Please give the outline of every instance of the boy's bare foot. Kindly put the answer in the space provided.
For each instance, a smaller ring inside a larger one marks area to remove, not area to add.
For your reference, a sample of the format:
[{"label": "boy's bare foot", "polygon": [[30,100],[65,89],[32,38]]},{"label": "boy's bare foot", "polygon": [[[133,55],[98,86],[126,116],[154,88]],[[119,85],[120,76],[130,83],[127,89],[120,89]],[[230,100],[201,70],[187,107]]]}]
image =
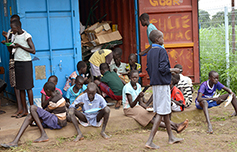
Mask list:
[{"label": "boy's bare foot", "polygon": [[2,147],[6,148],[17,147],[19,145],[16,143],[11,142],[7,144],[1,144]]},{"label": "boy's bare foot", "polygon": [[123,100],[118,100],[115,106],[115,109],[119,109],[121,105],[122,101]]},{"label": "boy's bare foot", "polygon": [[47,135],[45,135],[47,134],[43,135],[39,138],[33,141],[35,143],[45,142],[49,141],[49,139]]},{"label": "boy's bare foot", "polygon": [[186,120],[178,125],[177,129],[177,133],[181,133],[183,130],[187,128],[188,124],[188,119],[186,119]]},{"label": "boy's bare foot", "polygon": [[10,116],[12,117],[16,117],[23,112],[22,109],[21,111],[17,111],[12,115]]},{"label": "boy's bare foot", "polygon": [[159,149],[160,147],[156,145],[152,142],[151,144],[146,143],[145,147],[151,149]]},{"label": "boy's bare foot", "polygon": [[208,128],[207,133],[212,134],[213,134],[213,131],[211,126],[209,127]]},{"label": "boy's bare foot", "polygon": [[74,142],[76,142],[84,139],[84,137],[81,133],[80,135],[76,135],[78,136],[74,139]]},{"label": "boy's bare foot", "polygon": [[235,112],[231,114],[231,117],[236,116],[237,116],[236,112]]},{"label": "boy's bare foot", "polygon": [[172,144],[181,142],[185,139],[181,138],[177,138],[175,137],[171,139],[169,139],[169,144]]},{"label": "boy's bare foot", "polygon": [[106,139],[109,139],[111,136],[106,135],[105,132],[101,132],[101,136]]}]

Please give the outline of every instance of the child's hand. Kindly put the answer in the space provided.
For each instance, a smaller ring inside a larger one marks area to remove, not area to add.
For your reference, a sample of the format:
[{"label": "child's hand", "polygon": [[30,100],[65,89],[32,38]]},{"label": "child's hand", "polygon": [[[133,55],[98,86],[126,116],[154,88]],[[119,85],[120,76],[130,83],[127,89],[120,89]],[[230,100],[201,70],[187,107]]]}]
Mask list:
[{"label": "child's hand", "polygon": [[7,32],[3,31],[2,34],[6,39],[7,37]]},{"label": "child's hand", "polygon": [[144,94],[143,92],[140,92],[138,96],[141,98],[145,95]]},{"label": "child's hand", "polygon": [[218,97],[219,98],[214,98],[214,100],[218,103],[225,101],[224,100]]},{"label": "child's hand", "polygon": [[6,42],[6,40],[1,41],[2,44],[5,44]]},{"label": "child's hand", "polygon": [[79,103],[74,106],[77,108],[80,106],[83,106],[85,104],[82,102]]},{"label": "child's hand", "polygon": [[21,46],[22,45],[17,44],[19,43],[14,43],[14,45],[10,45],[14,48],[17,48]]},{"label": "child's hand", "polygon": [[117,68],[113,69],[114,72],[117,73],[117,69],[115,69]]}]

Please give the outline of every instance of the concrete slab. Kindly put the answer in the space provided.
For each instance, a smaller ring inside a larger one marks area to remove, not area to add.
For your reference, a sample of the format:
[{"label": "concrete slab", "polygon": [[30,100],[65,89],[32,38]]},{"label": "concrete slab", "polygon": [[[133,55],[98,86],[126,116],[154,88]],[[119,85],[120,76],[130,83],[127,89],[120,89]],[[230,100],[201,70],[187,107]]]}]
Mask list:
[{"label": "concrete slab", "polygon": [[[16,106],[7,106],[1,107],[1,111],[2,110],[6,111],[6,113],[0,115],[0,143],[4,143],[12,141],[17,133],[25,118],[12,118],[11,116],[16,110]],[[111,132],[115,132],[119,130],[123,130],[136,129],[142,128],[134,119],[124,116],[122,106],[119,110],[115,110],[113,106],[111,108],[111,112],[110,117],[106,131],[109,135]],[[189,121],[197,121],[204,120],[204,116],[202,110],[197,110],[193,104],[190,109],[185,109],[185,111],[181,112],[172,113],[172,121],[179,123],[185,120],[185,119],[189,119]],[[76,133],[75,129],[72,123],[68,123],[68,125],[62,129],[60,130],[55,130],[45,129],[49,138],[56,138],[65,137],[65,138],[74,136]],[[37,127],[33,127],[29,126],[26,130],[21,139],[21,142],[30,141],[28,140],[32,141],[36,139],[40,136],[40,132]],[[84,135],[89,134],[99,134],[101,130],[101,126],[100,128],[90,127],[84,127],[80,125],[81,130]]]}]

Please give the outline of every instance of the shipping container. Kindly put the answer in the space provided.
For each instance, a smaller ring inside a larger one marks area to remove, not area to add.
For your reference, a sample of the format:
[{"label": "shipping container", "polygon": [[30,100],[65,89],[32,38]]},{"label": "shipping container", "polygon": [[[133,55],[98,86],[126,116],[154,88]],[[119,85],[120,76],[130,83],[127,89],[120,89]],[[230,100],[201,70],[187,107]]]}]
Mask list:
[{"label": "shipping container", "polygon": [[[76,63],[82,59],[81,40],[79,32],[80,28],[80,21],[84,26],[90,22],[92,24],[99,20],[112,21],[111,25],[117,25],[117,28],[123,38],[123,44],[119,46],[123,51],[122,61],[127,63],[129,54],[134,53],[138,53],[148,47],[148,40],[146,34],[146,27],[142,27],[138,19],[139,15],[147,12],[150,16],[150,21],[160,30],[164,33],[165,47],[169,55],[170,62],[172,67],[178,63],[183,65],[183,74],[188,76],[192,79],[194,83],[199,83],[199,64],[198,31],[198,1],[196,0],[107,0],[42,0],[44,1],[33,0],[29,1],[25,0],[4,0],[0,2],[0,10],[1,24],[0,31],[6,31],[10,28],[9,23],[11,15],[17,13],[21,19],[23,29],[27,30],[32,35],[36,50],[36,54],[32,56],[33,60],[34,80],[34,86],[33,91],[35,99],[40,97],[40,91],[50,75],[54,75],[58,76],[59,80],[57,87],[62,89],[66,81],[66,77],[76,70]],[[5,46],[0,46],[1,52],[0,65],[6,69],[5,79],[9,85],[8,73],[8,67],[9,55]],[[138,62],[142,64],[142,72],[146,72],[146,57],[138,57]],[[148,75],[142,79],[142,83],[145,87],[149,83]],[[13,93],[13,89],[8,85],[7,90]],[[94,19],[87,20],[89,16],[94,16]],[[4,39],[2,35],[0,39],[2,41]],[[0,78],[4,78],[1,74]]]},{"label": "shipping container", "polygon": [[[169,56],[169,59],[172,67],[177,64],[181,64],[183,67],[183,75],[189,76],[193,81],[195,83],[200,83],[199,52],[199,47],[198,24],[198,0],[151,0],[139,0],[139,14],[147,13],[149,16],[150,23],[154,24],[158,30],[162,31],[164,35],[164,45]],[[144,50],[149,47],[146,31],[146,27],[140,26],[140,38],[141,50]],[[141,57],[142,67],[142,71],[146,73],[146,65],[147,61],[146,57]],[[148,74],[142,80],[143,85],[147,85],[149,82],[148,78],[147,80]]]}]

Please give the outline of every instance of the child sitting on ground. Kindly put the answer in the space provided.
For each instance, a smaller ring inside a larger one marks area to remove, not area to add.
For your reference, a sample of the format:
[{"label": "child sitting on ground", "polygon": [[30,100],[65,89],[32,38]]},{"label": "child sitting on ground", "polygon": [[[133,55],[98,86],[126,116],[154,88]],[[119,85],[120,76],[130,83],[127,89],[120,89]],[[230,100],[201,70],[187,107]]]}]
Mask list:
[{"label": "child sitting on ground", "polygon": [[180,74],[180,79],[178,83],[177,82],[176,86],[183,94],[186,104],[185,103],[186,107],[189,107],[191,105],[192,101],[192,91],[193,93],[192,81],[189,77],[185,76],[182,75],[182,71],[183,71],[182,65],[178,64],[177,63],[174,67],[174,68],[178,68],[180,69],[179,76]]},{"label": "child sitting on ground", "polygon": [[175,86],[179,81],[180,77],[179,74],[175,74],[177,75],[172,75],[171,80],[170,88],[171,92],[171,107],[172,111],[176,112],[183,111],[185,107],[185,102],[184,97],[181,91]]},{"label": "child sitting on ground", "polygon": [[[79,128],[78,123],[76,117],[78,118],[80,123],[84,126],[93,126],[98,127],[100,126],[102,122],[102,117],[103,119],[103,123],[101,131],[101,136],[106,139],[110,138],[111,137],[105,134],[105,129],[109,118],[110,112],[110,108],[108,107],[106,102],[104,98],[100,95],[96,93],[97,87],[95,83],[91,82],[92,83],[89,83],[87,88],[87,92],[77,98],[72,105],[70,105],[69,113],[69,117],[73,123],[77,131],[77,136],[74,140],[74,141],[78,141],[84,139],[84,138]],[[91,113],[86,112],[95,108],[102,108],[98,111]],[[82,108],[82,112],[80,112],[76,110],[80,105]]]},{"label": "child sitting on ground", "polygon": [[49,105],[48,106],[45,110],[34,105],[31,105],[30,110],[30,112],[25,119],[21,127],[14,140],[11,142],[7,144],[1,144],[2,146],[6,148],[17,147],[20,139],[27,127],[34,121],[35,121],[41,133],[41,137],[33,141],[34,143],[45,142],[49,140],[49,139],[43,127],[53,129],[60,129],[63,127],[67,125],[66,116],[66,110],[65,103],[66,103],[64,99],[58,90],[55,90],[55,86],[54,83],[50,82],[46,82],[44,86],[44,90],[46,94],[46,95],[50,97],[49,100],[45,100],[45,105]]},{"label": "child sitting on ground", "polygon": [[126,63],[122,63],[121,61],[122,51],[121,49],[117,47],[118,48],[114,48],[113,51],[113,55],[114,63],[110,65],[110,69],[111,73],[112,71],[116,72],[122,81],[124,81],[123,83],[125,84],[129,82],[130,81],[127,75],[129,73],[126,70]]},{"label": "child sitting on ground", "polygon": [[75,80],[78,75],[82,76],[84,79],[84,84],[88,84],[88,82],[89,84],[88,79],[85,74],[86,74],[87,68],[87,64],[83,61],[79,61],[77,64],[77,71],[75,71],[71,74],[67,80],[67,81],[63,89],[66,93],[68,89],[75,84]]},{"label": "child sitting on ground", "polygon": [[76,79],[75,84],[67,90],[66,99],[67,103],[69,103],[71,105],[74,101],[80,94],[84,93],[84,92],[87,88],[87,87],[84,83],[84,78],[81,76],[77,76]]},{"label": "child sitting on ground", "polygon": [[140,71],[141,69],[141,65],[138,63],[136,63],[137,59],[136,60],[136,55],[132,53],[133,54],[130,54],[128,59],[129,61],[129,62],[126,66],[126,71],[128,71],[128,72],[132,70],[136,70]]},{"label": "child sitting on ground", "polygon": [[117,102],[115,106],[115,109],[119,109],[122,101],[122,90],[124,85],[121,80],[115,72],[111,72],[109,69],[109,65],[106,63],[102,63],[100,66],[100,71],[103,76],[101,79],[101,81],[97,80],[95,80],[95,82],[100,89],[100,90],[106,94],[111,98],[115,100],[117,100]]},{"label": "child sitting on ground", "polygon": [[[139,77],[138,75],[138,71],[136,70],[132,70],[130,73],[130,77],[131,81],[124,86],[123,91],[123,109],[125,116],[131,117],[135,119],[137,122],[143,126],[145,126],[149,124],[149,122],[153,123],[154,121],[153,119],[155,115],[155,113],[151,112],[149,112],[146,110],[147,106],[143,101],[144,101],[144,92],[141,91],[141,87],[139,83],[138,82]],[[175,130],[177,133],[181,133],[187,126],[188,124],[188,120],[186,119],[185,121],[179,124],[170,121],[171,125],[171,129]],[[165,127],[165,123],[162,121],[160,125],[160,127],[166,128]]]},{"label": "child sitting on ground", "polygon": [[[44,92],[44,88],[43,88],[40,93],[41,93],[41,105],[43,109],[47,107],[45,106],[49,106],[48,105],[44,105],[43,107],[43,103],[46,103],[44,102],[50,98],[50,97],[46,95],[45,90]],[[62,95],[62,91],[58,88],[56,88],[56,87],[58,80],[57,76],[53,75],[49,77],[47,82],[53,82],[55,85],[55,90],[58,90]]]},{"label": "child sitting on ground", "polygon": [[[208,126],[208,130],[207,132],[211,134],[213,133],[212,126],[210,122],[209,114],[208,109],[209,108],[216,106],[218,106],[222,103],[227,99],[229,95],[232,95],[232,99],[231,102],[234,108],[235,112],[235,113],[232,114],[232,116],[236,116],[237,110],[237,103],[236,96],[230,89],[226,87],[218,81],[219,77],[219,74],[215,71],[210,71],[209,74],[209,79],[201,84],[198,91],[197,97],[195,101],[195,102],[197,109],[202,109],[206,118],[206,119]],[[213,96],[215,93],[216,89],[220,90],[222,89],[229,93],[227,94],[225,94],[218,97],[213,97]]]}]

